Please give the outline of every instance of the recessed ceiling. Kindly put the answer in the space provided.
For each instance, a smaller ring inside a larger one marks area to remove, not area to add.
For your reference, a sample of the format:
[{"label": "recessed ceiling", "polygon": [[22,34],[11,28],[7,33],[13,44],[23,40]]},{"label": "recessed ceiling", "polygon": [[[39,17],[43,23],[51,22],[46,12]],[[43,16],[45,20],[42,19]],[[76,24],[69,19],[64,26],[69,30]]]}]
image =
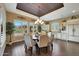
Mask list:
[{"label": "recessed ceiling", "polygon": [[[52,12],[48,13],[43,16],[40,17],[40,19],[47,21],[55,20],[56,19],[63,18],[75,15],[79,15],[79,3],[63,3],[64,7],[58,9]],[[23,11],[18,9],[16,9],[16,7],[18,3],[5,3],[4,6],[5,4],[5,9],[10,12],[11,12],[22,15],[28,17],[30,17],[34,19],[38,19],[38,17],[29,13]],[[73,12],[74,11],[76,12]]]},{"label": "recessed ceiling", "polygon": [[63,3],[18,3],[16,8],[20,10],[24,11],[37,16],[40,17],[46,14],[56,10],[64,6]]}]

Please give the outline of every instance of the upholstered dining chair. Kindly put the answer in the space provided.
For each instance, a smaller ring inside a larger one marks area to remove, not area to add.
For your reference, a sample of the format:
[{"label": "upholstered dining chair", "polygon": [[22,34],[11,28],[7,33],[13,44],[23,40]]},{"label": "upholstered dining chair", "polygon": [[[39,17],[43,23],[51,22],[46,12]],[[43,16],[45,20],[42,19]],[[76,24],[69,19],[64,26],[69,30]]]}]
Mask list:
[{"label": "upholstered dining chair", "polygon": [[40,48],[44,48],[43,49],[45,48],[45,51],[48,52],[48,47],[49,39],[47,35],[40,35],[40,40],[39,41],[40,45],[39,43]]},{"label": "upholstered dining chair", "polygon": [[30,35],[26,33],[24,36],[24,40],[25,48],[25,52],[28,52],[30,49],[31,55],[32,53],[33,45],[32,40]]},{"label": "upholstered dining chair", "polygon": [[50,40],[49,45],[51,45],[51,46],[53,50],[53,46],[54,34],[53,36],[52,32],[48,32],[48,36]]}]

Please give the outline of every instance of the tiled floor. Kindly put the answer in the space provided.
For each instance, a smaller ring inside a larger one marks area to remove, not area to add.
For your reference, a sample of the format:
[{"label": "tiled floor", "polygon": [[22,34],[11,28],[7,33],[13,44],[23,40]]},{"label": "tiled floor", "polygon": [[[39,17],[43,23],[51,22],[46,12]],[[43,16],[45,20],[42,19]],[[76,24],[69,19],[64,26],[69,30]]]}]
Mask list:
[{"label": "tiled floor", "polygon": [[[79,44],[77,43],[67,42],[59,40],[54,40],[53,45],[53,50],[49,50],[46,54],[46,52],[44,52],[45,50],[43,48],[43,51],[42,50],[40,56],[79,56]],[[6,46],[5,53],[4,51],[4,56],[29,56],[29,54],[27,53],[25,53],[24,44],[24,42],[18,42],[20,43],[15,43],[10,46]],[[36,52],[35,48],[34,48],[32,56],[38,56],[36,53]],[[37,51],[37,53],[38,53],[38,52]]]}]

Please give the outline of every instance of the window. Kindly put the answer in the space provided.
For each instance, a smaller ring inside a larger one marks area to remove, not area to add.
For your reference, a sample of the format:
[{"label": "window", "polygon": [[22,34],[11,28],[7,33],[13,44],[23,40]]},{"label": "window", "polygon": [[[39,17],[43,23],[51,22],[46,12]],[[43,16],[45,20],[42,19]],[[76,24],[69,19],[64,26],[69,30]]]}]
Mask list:
[{"label": "window", "polygon": [[60,27],[60,26],[58,22],[54,22],[52,23],[51,24],[51,30],[59,31]]},{"label": "window", "polygon": [[2,17],[2,13],[0,11],[0,45],[2,40],[3,34],[3,24]]},{"label": "window", "polygon": [[24,33],[25,30],[27,30],[27,23],[28,22],[17,19],[14,19],[14,26],[15,24],[14,32],[17,33]]}]

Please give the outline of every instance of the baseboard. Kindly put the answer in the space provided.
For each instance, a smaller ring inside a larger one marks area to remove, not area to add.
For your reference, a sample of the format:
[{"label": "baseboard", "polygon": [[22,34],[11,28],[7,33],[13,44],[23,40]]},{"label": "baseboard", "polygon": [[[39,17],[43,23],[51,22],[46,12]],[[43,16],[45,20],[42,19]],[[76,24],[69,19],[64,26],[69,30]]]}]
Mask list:
[{"label": "baseboard", "polygon": [[79,42],[73,41],[68,40],[68,42],[76,43],[79,44]]},{"label": "baseboard", "polygon": [[79,42],[69,40],[57,39],[55,40],[59,40],[67,42],[75,43],[79,44]]}]

